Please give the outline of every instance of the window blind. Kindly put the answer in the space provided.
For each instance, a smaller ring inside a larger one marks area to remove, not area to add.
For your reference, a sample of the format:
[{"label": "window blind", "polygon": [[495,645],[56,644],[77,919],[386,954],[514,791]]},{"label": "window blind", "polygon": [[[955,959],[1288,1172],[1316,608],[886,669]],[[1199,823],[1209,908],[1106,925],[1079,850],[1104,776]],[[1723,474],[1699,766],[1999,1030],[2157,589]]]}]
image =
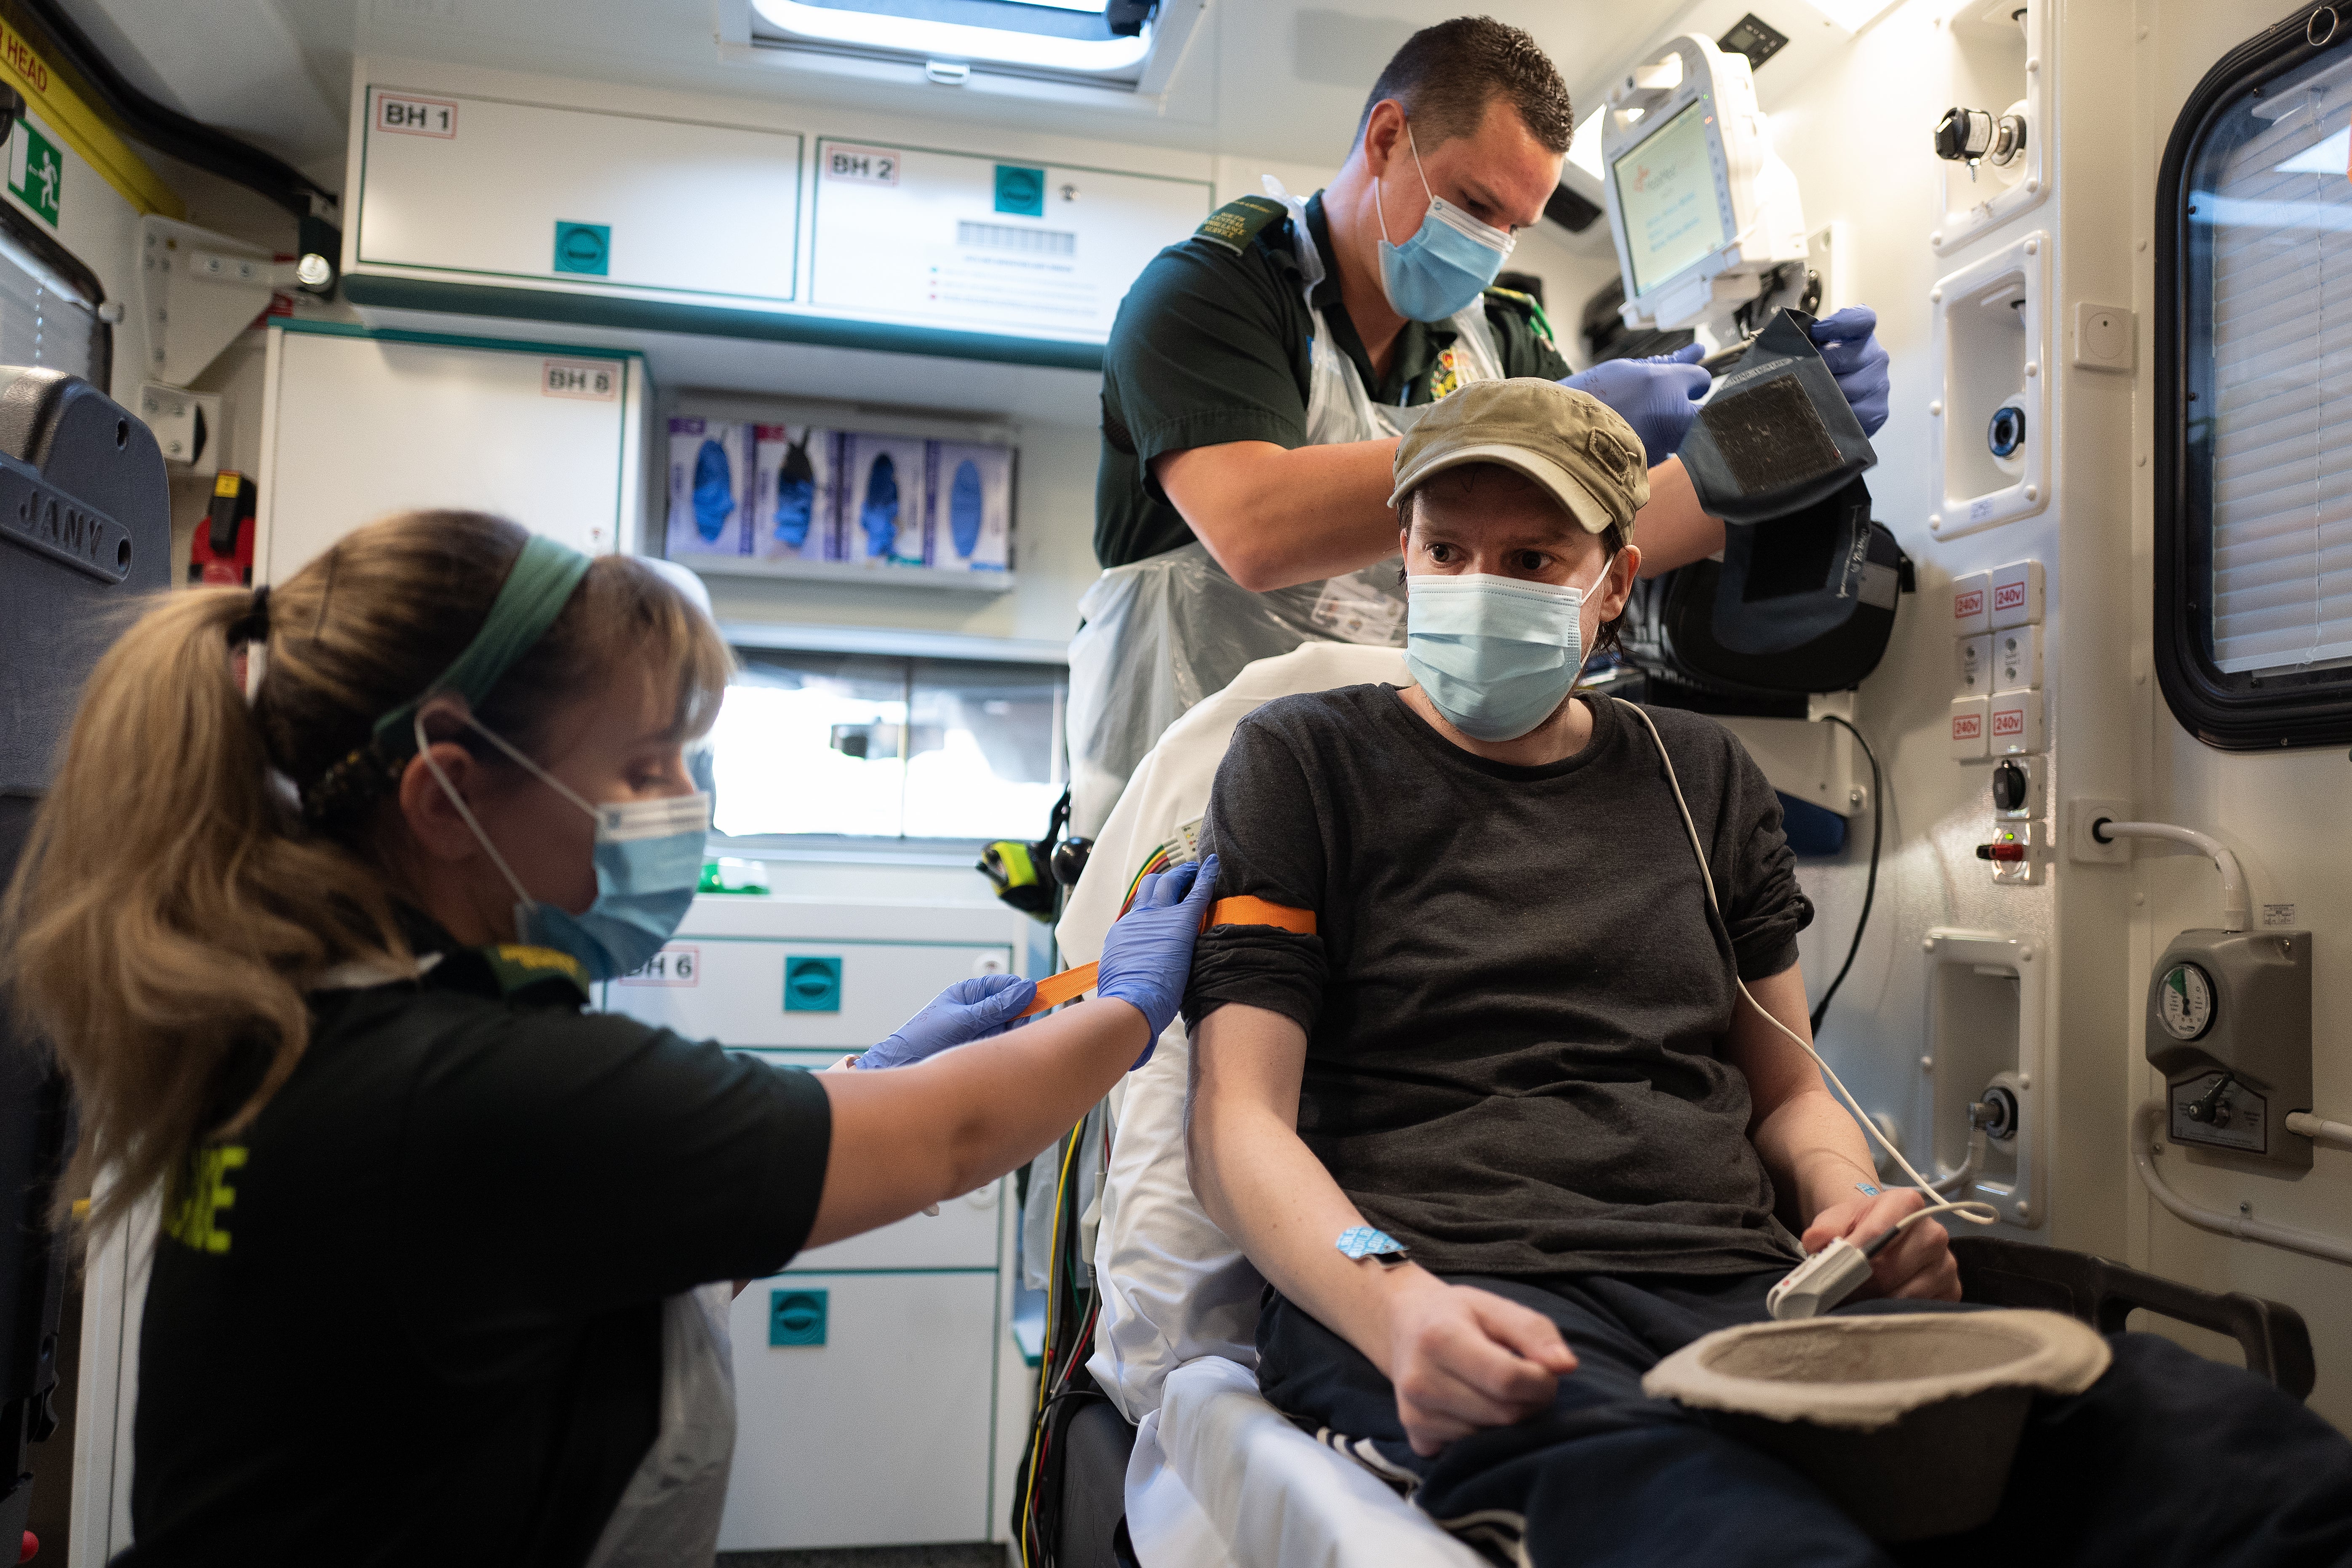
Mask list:
[{"label": "window blind", "polygon": [[102,330],[90,302],[84,300],[31,254],[5,235],[0,235],[0,364],[47,366],[90,380],[103,391],[111,391],[101,370],[107,356],[102,351]]},{"label": "window blind", "polygon": [[2190,223],[2204,229],[2210,266],[2210,408],[2189,407],[2191,436],[2204,435],[2210,451],[2211,553],[2210,629],[2215,667],[2226,673],[2260,673],[2352,661],[2352,447],[2339,435],[2352,382],[2352,60],[2342,60],[2235,108],[2232,126],[2192,186]]}]

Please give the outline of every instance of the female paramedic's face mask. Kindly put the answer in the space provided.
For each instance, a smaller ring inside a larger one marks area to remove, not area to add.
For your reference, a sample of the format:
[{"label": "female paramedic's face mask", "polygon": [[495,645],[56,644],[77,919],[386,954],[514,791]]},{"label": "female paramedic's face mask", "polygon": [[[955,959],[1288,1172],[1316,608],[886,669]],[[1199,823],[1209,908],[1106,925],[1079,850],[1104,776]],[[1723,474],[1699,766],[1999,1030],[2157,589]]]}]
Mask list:
[{"label": "female paramedic's face mask", "polygon": [[418,752],[518,896],[515,916],[517,942],[562,952],[580,963],[593,980],[610,980],[639,968],[657,952],[680,925],[698,886],[710,814],[710,796],[702,793],[598,805],[582,797],[509,742],[468,717],[467,722],[521,766],[596,820],[593,856],[598,892],[587,910],[576,915],[531,896],[483,832],[472,813],[431,757],[420,712],[414,723]]},{"label": "female paramedic's face mask", "polygon": [[1444,321],[1471,305],[1494,280],[1515,245],[1515,236],[1483,223],[1434,195],[1428,185],[1408,124],[1408,142],[1416,169],[1430,200],[1427,216],[1402,247],[1389,243],[1379,180],[1375,181],[1376,211],[1381,217],[1381,237],[1379,250],[1382,287],[1392,308],[1406,318],[1426,321]]},{"label": "female paramedic's face mask", "polygon": [[1485,574],[1408,576],[1407,667],[1439,711],[1463,733],[1487,742],[1523,737],[1548,720],[1571,690],[1584,661],[1580,589]]}]

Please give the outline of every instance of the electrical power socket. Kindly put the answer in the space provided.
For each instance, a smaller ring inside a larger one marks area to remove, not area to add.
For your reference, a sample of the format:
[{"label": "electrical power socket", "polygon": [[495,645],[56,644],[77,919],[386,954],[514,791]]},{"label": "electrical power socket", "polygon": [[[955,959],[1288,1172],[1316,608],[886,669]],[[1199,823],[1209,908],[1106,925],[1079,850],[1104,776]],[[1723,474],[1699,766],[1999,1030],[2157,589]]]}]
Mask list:
[{"label": "electrical power socket", "polygon": [[2068,857],[2072,862],[2086,864],[2128,864],[2131,858],[2130,841],[2117,838],[2102,844],[2092,834],[2092,826],[2102,818],[2119,821],[2133,820],[2131,801],[2110,797],[2072,797],[2067,802],[2065,828]]}]

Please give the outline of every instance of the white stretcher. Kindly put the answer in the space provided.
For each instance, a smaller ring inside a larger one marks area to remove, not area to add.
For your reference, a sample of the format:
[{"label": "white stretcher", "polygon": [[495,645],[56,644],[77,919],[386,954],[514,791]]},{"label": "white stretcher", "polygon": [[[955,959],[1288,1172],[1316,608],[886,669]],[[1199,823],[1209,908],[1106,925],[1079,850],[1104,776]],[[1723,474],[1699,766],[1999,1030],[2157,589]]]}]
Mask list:
[{"label": "white stretcher", "polygon": [[[1257,1392],[1253,1343],[1262,1280],[1197,1205],[1185,1174],[1181,1129],[1188,1050],[1181,1019],[1164,1036],[1152,1061],[1122,1086],[1094,1258],[1104,1297],[1089,1371],[1139,1430],[1124,1481],[1128,1527],[1138,1562],[1151,1568],[1467,1568],[1484,1560],[1444,1531],[1374,1472],[1295,1426]],[[1265,701],[1293,693],[1408,679],[1401,649],[1310,643],[1287,655],[1258,661],[1174,723],[1139,767],[1101,833],[1057,931],[1068,963],[1093,960],[1136,872],[1163,846],[1180,845],[1203,813],[1215,770],[1237,721]]]}]

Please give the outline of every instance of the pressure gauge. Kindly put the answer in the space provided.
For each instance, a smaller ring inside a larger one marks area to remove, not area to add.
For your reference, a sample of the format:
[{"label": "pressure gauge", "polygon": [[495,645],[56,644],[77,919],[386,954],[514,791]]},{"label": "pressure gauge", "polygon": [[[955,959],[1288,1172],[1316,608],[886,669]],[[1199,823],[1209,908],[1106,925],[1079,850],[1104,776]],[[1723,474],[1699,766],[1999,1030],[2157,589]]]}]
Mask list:
[{"label": "pressure gauge", "polygon": [[2213,1005],[2210,981],[2206,972],[2195,963],[2183,963],[2175,965],[2163,975],[2159,989],[2161,1022],[2168,1033],[2180,1041],[2192,1041],[2202,1036],[2212,1023]]}]

